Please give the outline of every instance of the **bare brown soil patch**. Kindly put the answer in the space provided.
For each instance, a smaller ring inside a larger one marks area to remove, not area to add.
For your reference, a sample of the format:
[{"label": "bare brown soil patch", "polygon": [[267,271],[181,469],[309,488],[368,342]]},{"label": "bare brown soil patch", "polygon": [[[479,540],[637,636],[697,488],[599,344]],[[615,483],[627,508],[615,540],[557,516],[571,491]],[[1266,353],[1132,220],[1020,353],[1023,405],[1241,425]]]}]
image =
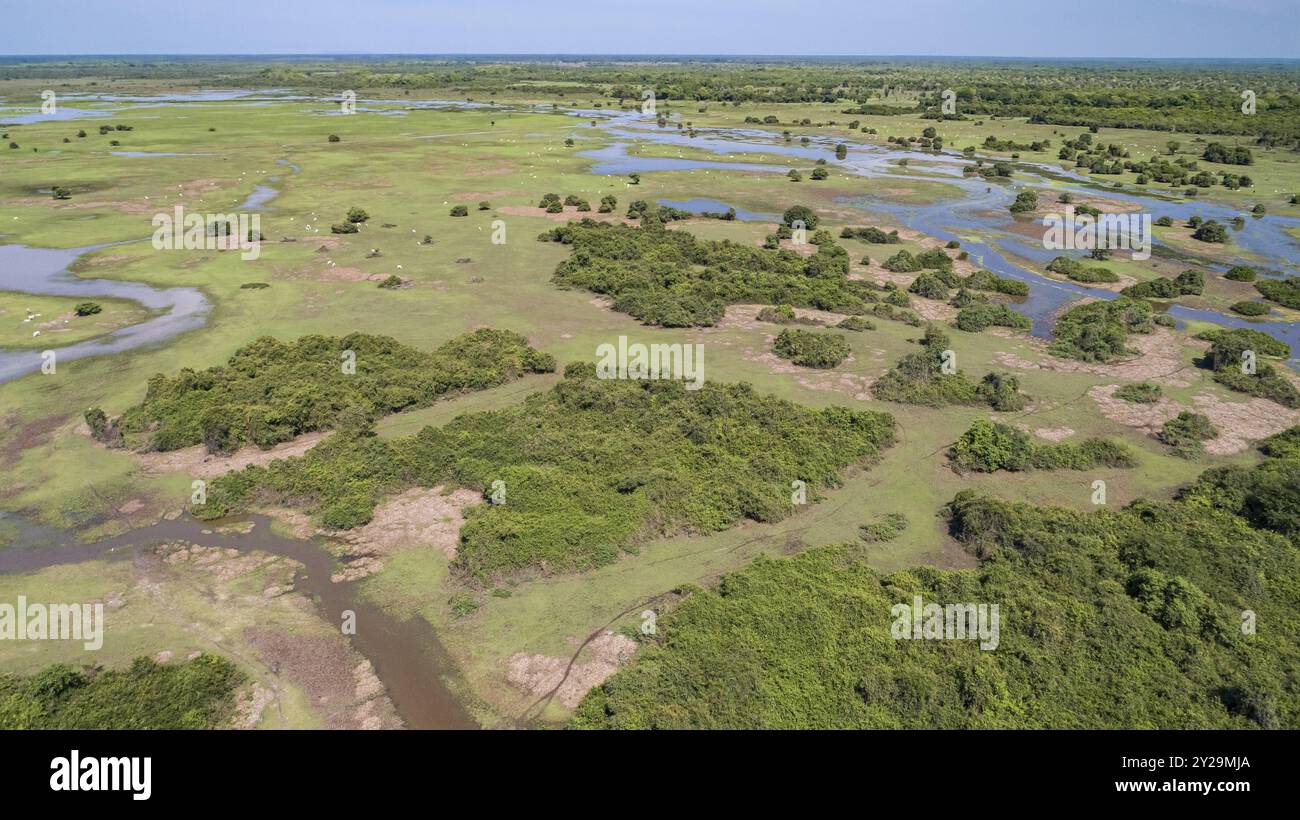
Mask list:
[{"label": "bare brown soil patch", "polygon": [[1169,386],[1188,386],[1197,378],[1195,366],[1183,360],[1183,348],[1190,347],[1202,352],[1210,346],[1204,341],[1187,338],[1165,328],[1157,327],[1152,334],[1129,336],[1129,345],[1137,354],[1124,360],[1107,363],[1090,363],[1057,357],[1046,353],[1047,342],[1035,338],[1027,339],[1028,343],[1043,351],[1039,361],[1032,361],[1009,352],[997,352],[994,357],[1001,364],[1021,370],[1048,370],[1060,372],[1092,374],[1129,381],[1150,381]]},{"label": "bare brown soil patch", "polygon": [[[281,443],[265,450],[249,444],[231,455],[216,455],[208,453],[205,446],[197,445],[179,450],[164,452],[130,452],[131,457],[142,466],[146,473],[154,474],[180,472],[199,478],[214,478],[251,465],[264,466],[275,460],[301,455],[329,436],[330,432],[315,432],[301,435],[290,441]],[[77,430],[90,433],[82,424]]]},{"label": "bare brown soil patch", "polygon": [[294,575],[301,566],[298,562],[279,556],[258,552],[245,552],[232,548],[208,547],[180,542],[160,545],[153,551],[169,567],[186,566],[206,573],[219,582],[226,582],[246,577],[260,570],[264,570],[265,585],[262,591],[262,597],[271,598],[292,590]]},{"label": "bare brown soil patch", "polygon": [[134,257],[122,254],[104,254],[100,255],[95,255],[85,258],[85,264],[91,267],[96,267],[107,266],[130,260]]},{"label": "bare brown soil patch", "polygon": [[1053,428],[1042,428],[1032,429],[1026,425],[1021,424],[1017,424],[1016,427],[1023,431],[1034,435],[1045,440],[1053,442],[1060,442],[1073,435],[1076,432],[1071,428],[1067,427]]},{"label": "bare brown soil patch", "polygon": [[571,664],[569,658],[517,652],[508,659],[506,676],[509,683],[526,692],[540,697],[554,693],[561,704],[570,709],[575,708],[589,690],[602,683],[633,655],[637,647],[636,642],[624,635],[607,630],[587,644]]},{"label": "bare brown soil patch", "polygon": [[[220,179],[206,178],[179,184],[173,188],[168,188],[160,195],[146,199],[128,200],[75,200],[56,205],[57,208],[74,210],[104,208],[111,208],[123,213],[132,214],[150,214],[170,211],[176,204],[184,204],[195,199],[202,201],[201,195],[218,190],[223,186]],[[223,210],[232,210],[234,207],[227,207]]]},{"label": "bare brown soil patch", "polygon": [[[868,351],[872,365],[877,365],[876,372],[866,375],[839,371],[835,369],[822,370],[798,366],[770,352],[776,336],[772,330],[780,326],[758,321],[757,314],[765,305],[736,305],[727,306],[724,316],[715,326],[698,330],[701,336],[707,337],[720,331],[739,329],[764,331],[762,351],[748,346],[743,348],[742,353],[746,359],[763,364],[773,373],[792,375],[800,385],[808,389],[838,392],[862,401],[871,400],[870,385],[889,368],[884,359],[884,351],[875,349]],[[796,317],[817,319],[828,326],[836,324],[848,316],[832,312],[800,308],[795,308]],[[728,346],[726,342],[711,340],[707,343]],[[844,363],[852,363],[857,359],[851,355]]]},{"label": "bare brown soil patch", "polygon": [[339,534],[348,545],[347,564],[330,578],[335,582],[352,581],[372,574],[382,569],[384,558],[403,549],[428,546],[441,550],[449,559],[454,557],[464,519],[464,509],[483,503],[481,496],[473,491],[461,489],[446,493],[441,486],[430,489],[412,489],[391,498],[376,508],[372,520],[362,527]]},{"label": "bare brown soil patch", "polygon": [[245,637],[257,650],[262,661],[277,675],[282,675],[305,692],[310,702],[328,728],[349,729],[371,729],[398,728],[402,725],[368,661],[351,649],[343,638],[292,634],[285,630],[250,628],[245,630]]},{"label": "bare brown soil patch", "polygon": [[[48,416],[21,425],[16,433],[0,452],[0,463],[7,463],[18,460],[25,450],[51,443],[54,434],[68,419],[62,416]],[[11,416],[3,426],[7,428],[14,424]]]},{"label": "bare brown soil patch", "polygon": [[275,693],[255,681],[248,689],[240,694],[236,704],[236,714],[232,722],[232,727],[238,729],[256,729],[264,709],[275,700]]},{"label": "bare brown soil patch", "polygon": [[1194,396],[1192,407],[1165,397],[1151,404],[1133,403],[1114,397],[1119,384],[1091,387],[1088,393],[1106,418],[1153,436],[1158,435],[1163,424],[1185,410],[1198,412],[1208,417],[1219,433],[1218,437],[1204,442],[1205,450],[1212,455],[1229,455],[1245,451],[1255,442],[1300,423],[1300,411],[1289,410],[1265,399],[1253,398],[1240,402],[1226,401],[1211,393],[1201,393]]},{"label": "bare brown soil patch", "polygon": [[326,282],[345,282],[378,281],[385,279],[388,274],[384,273],[369,273],[357,267],[348,266],[330,265],[328,259],[308,267],[290,270],[276,269],[277,275],[292,279],[307,279]]}]

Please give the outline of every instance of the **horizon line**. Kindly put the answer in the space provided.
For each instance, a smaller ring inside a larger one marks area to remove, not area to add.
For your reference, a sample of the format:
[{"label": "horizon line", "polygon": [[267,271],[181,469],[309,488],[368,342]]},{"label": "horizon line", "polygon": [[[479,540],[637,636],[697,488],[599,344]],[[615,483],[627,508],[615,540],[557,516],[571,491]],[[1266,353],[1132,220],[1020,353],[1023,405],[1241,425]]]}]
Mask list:
[{"label": "horizon line", "polygon": [[363,51],[356,52],[260,51],[256,52],[92,52],[70,53],[0,53],[0,59],[181,58],[204,58],[271,57],[294,58],[324,57],[335,58],[381,57],[410,58],[515,58],[534,59],[575,58],[610,58],[691,59],[714,58],[741,59],[840,59],[853,60],[876,59],[935,59],[1032,60],[1058,61],[1073,60],[1170,62],[1177,61],[1300,62],[1300,56],[1214,56],[1208,55],[1154,56],[1042,55],[943,54],[881,54],[686,52],[681,53],[623,52],[403,52]]}]

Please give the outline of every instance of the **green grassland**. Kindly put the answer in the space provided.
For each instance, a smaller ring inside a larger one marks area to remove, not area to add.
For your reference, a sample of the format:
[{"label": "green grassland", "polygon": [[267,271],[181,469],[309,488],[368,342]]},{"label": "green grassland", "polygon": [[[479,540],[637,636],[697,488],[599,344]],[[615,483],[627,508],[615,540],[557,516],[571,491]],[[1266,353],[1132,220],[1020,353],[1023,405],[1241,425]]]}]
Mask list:
[{"label": "green grassland", "polygon": [[[71,344],[110,333],[117,329],[145,321],[153,313],[138,303],[116,298],[97,298],[90,300],[67,297],[42,296],[15,292],[0,292],[0,347],[15,349],[43,349]],[[76,307],[86,301],[92,301],[100,307],[99,312],[82,316],[77,314]],[[32,335],[39,329],[40,336]],[[36,317],[27,321],[29,315]]]},{"label": "green grassland", "polygon": [[[10,127],[21,150],[0,149],[0,230],[4,242],[64,248],[150,237],[152,213],[181,205],[203,211],[232,211],[261,183],[280,191],[261,215],[262,257],[247,262],[231,251],[156,252],[143,240],[88,253],[77,267],[98,277],[200,288],[213,305],[206,326],[160,344],[112,357],[60,363],[57,376],[28,376],[0,386],[0,495],[3,507],[89,537],[126,530],[183,507],[190,491],[188,475],[146,473],[128,454],[104,449],[77,431],[84,408],[98,406],[115,417],[141,401],[150,376],[215,366],[259,336],[382,334],[424,351],[481,326],[514,330],[561,363],[594,360],[596,347],[624,335],[635,341],[704,344],[708,380],[751,383],[757,391],[816,408],[839,405],[894,413],[899,439],[869,471],[852,471],[821,500],[776,523],[747,522],[719,533],[663,538],[596,570],[513,582],[507,598],[464,586],[438,549],[403,551],[362,584],[367,598],[399,615],[421,614],[432,623],[492,725],[525,716],[558,722],[569,711],[553,700],[542,710],[505,680],[506,661],[517,652],[568,657],[594,630],[632,627],[643,609],[685,584],[707,584],[755,558],[857,539],[858,526],[884,513],[903,512],[910,524],[896,540],[862,547],[869,567],[884,574],[918,565],[967,568],[973,561],[949,535],[938,512],[963,488],[998,498],[1089,511],[1094,480],[1105,480],[1111,509],[1140,497],[1166,498],[1209,465],[1254,463],[1257,454],[1180,460],[1154,438],[1101,417],[1087,390],[1121,381],[1111,376],[1041,369],[1014,371],[1031,401],[1024,411],[993,415],[986,406],[931,409],[860,399],[869,383],[917,346],[922,329],[875,318],[876,330],[843,334],[852,355],[826,376],[775,365],[766,355],[778,326],[740,323],[689,329],[646,327],[580,290],[559,290],[550,279],[568,248],[534,238],[562,224],[535,206],[543,194],[619,197],[619,217],[631,201],[708,197],[760,212],[779,213],[796,202],[815,208],[834,237],[842,227],[879,224],[835,200],[845,196],[931,203],[947,195],[946,186],[899,173],[885,181],[833,173],[828,181],[791,183],[780,173],[710,170],[645,173],[637,186],[622,177],[596,177],[580,151],[606,144],[603,132],[576,118],[544,112],[475,109],[335,116],[327,103],[274,102],[264,105],[213,103],[153,107],[92,119]],[[990,417],[1035,429],[1071,428],[1073,441],[1097,435],[1127,443],[1137,454],[1137,468],[962,476],[950,469],[944,451],[976,419]],[[778,111],[781,119],[860,120],[876,137],[837,127],[791,129],[795,142],[804,134],[884,141],[886,135],[918,135],[931,119],[840,114],[843,104],[745,104],[683,114],[698,126],[787,127],[745,125],[744,118]],[[557,383],[558,374],[533,377],[382,419],[378,433],[391,440],[468,413],[510,406]],[[1040,361],[1042,349],[1021,334],[968,333],[948,328],[961,369],[971,378],[1006,370],[997,353]],[[1021,160],[1053,164],[1061,138],[1083,129],[990,119],[939,123],[948,147],[978,144],[989,134],[1020,141],[1051,138],[1054,148]],[[1254,192],[1215,188],[1201,195],[1249,207],[1262,199],[1278,212],[1282,194],[1300,189],[1300,167],[1288,151],[1258,150]],[[111,562],[45,570],[40,578],[0,577],[0,588],[15,593],[32,583],[73,601],[105,594],[125,568]],[[122,624],[122,660],[164,649],[213,649],[177,624],[143,614]],[[771,225],[693,219],[670,229],[758,246]],[[1190,343],[1179,352],[1191,383],[1165,392],[1186,405],[1198,393],[1241,402],[1191,363],[1200,353]],[[1132,145],[1134,157],[1162,152],[1167,133],[1102,128],[1096,139]],[[59,657],[25,648],[0,655],[0,670],[28,671]],[[856,263],[920,245],[881,246],[838,239]],[[1214,282],[1207,290],[1207,306],[1249,298],[1249,285]],[[357,205],[371,216],[356,234],[332,238],[329,230]],[[642,147],[646,155],[722,160],[708,151]],[[457,593],[475,596],[477,611],[457,618],[448,602]],[[1112,265],[1141,281],[1158,274],[1152,262]],[[236,656],[247,651],[231,626],[216,647]],[[121,157],[110,150],[196,153],[210,156]],[[72,199],[59,202],[39,192],[55,184],[71,189]],[[554,100],[519,88],[497,100]],[[306,705],[285,719],[284,726],[311,723]],[[410,286],[388,291],[376,283],[394,273]],[[171,583],[180,610],[201,605]],[[98,124],[119,122],[134,129],[99,136]],[[493,243],[494,220],[505,222],[506,243]],[[734,156],[792,168],[787,159]],[[457,203],[470,206],[467,218],[448,215]],[[266,289],[240,289],[247,282],[268,282]],[[1180,134],[1186,152],[1195,135]]]}]

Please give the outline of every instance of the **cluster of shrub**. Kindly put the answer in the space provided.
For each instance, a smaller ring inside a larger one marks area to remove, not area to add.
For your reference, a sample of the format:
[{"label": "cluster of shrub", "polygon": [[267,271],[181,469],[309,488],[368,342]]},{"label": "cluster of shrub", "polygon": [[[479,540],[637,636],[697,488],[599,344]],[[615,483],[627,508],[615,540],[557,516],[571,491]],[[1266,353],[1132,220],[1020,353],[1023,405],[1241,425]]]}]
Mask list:
[{"label": "cluster of shrub", "polygon": [[363,224],[369,220],[369,214],[362,208],[355,206],[349,209],[344,222],[338,223],[331,225],[331,232],[334,234],[354,234],[359,232],[359,225]]},{"label": "cluster of shrub", "polygon": [[900,240],[897,229],[888,232],[873,226],[866,227],[844,227],[839,237],[847,239],[855,239],[874,244],[898,244]]},{"label": "cluster of shrub", "polygon": [[906,516],[901,513],[893,512],[877,516],[875,521],[859,526],[859,538],[867,543],[879,543],[893,541],[906,529],[908,522]]},{"label": "cluster of shrub", "polygon": [[1122,443],[1100,438],[1089,438],[1077,444],[1071,443],[1046,444],[1037,442],[1027,433],[1012,426],[979,418],[951,447],[948,453],[953,466],[962,471],[991,472],[1002,470],[1015,472],[1036,469],[1062,469],[1083,470],[1101,467],[1128,468],[1136,466],[1137,462],[1131,450]]},{"label": "cluster of shrub", "polygon": [[1148,334],[1153,331],[1155,322],[1151,305],[1146,301],[1119,297],[1113,300],[1088,303],[1071,308],[1058,319],[1053,332],[1053,340],[1048,349],[1052,355],[1088,362],[1106,362],[1132,353],[1128,346],[1128,337],[1133,334]]},{"label": "cluster of shrub", "polygon": [[[557,193],[546,193],[539,202],[538,207],[549,213],[562,213],[565,206],[574,207],[580,212],[591,212],[590,203],[584,198],[571,194],[562,199]],[[602,197],[597,210],[601,213],[611,213],[617,205],[617,197],[611,194]]]},{"label": "cluster of shrub", "polygon": [[953,266],[953,259],[942,249],[934,248],[915,254],[905,249],[899,251],[884,262],[883,267],[892,272],[917,272],[923,270],[951,270]]},{"label": "cluster of shrub", "polygon": [[[1265,357],[1283,359],[1290,357],[1289,346],[1261,332],[1244,328],[1230,329],[1218,329],[1199,333],[1197,337],[1211,342],[1211,346],[1202,363],[1213,371],[1214,380],[1235,391],[1275,401],[1289,408],[1300,408],[1300,392],[1273,364],[1259,360]],[[1255,362],[1254,373],[1248,372],[1244,364],[1248,358],[1253,354]]]},{"label": "cluster of shrub", "polygon": [[910,136],[906,137],[888,136],[885,142],[907,148],[918,147],[924,149],[938,151],[944,147],[944,139],[937,134],[937,130],[931,126],[923,129],[922,134],[918,137]]},{"label": "cluster of shrub", "polygon": [[993,326],[1004,327],[1021,331],[1029,331],[1033,325],[1030,318],[1004,304],[985,301],[973,301],[960,309],[955,320],[955,325],[958,329],[969,332],[979,332]]},{"label": "cluster of shrub", "polygon": [[[900,266],[910,262],[925,269],[909,286],[909,292],[934,300],[944,301],[949,298],[949,288],[955,288],[961,290],[996,293],[1014,297],[1025,297],[1030,292],[1027,283],[1019,280],[998,276],[984,269],[978,269],[965,278],[961,277],[952,270],[951,259],[940,250],[935,249],[901,261]],[[937,260],[941,258],[949,261],[946,265]],[[908,252],[900,250],[900,255]],[[889,261],[897,260],[898,255]]]},{"label": "cluster of shrub", "polygon": [[1159,435],[1161,441],[1172,448],[1175,454],[1183,458],[1194,459],[1204,454],[1204,441],[1216,438],[1220,435],[1207,416],[1196,412],[1182,411],[1176,417],[1169,420],[1163,425]]},{"label": "cluster of shrub", "polygon": [[1119,282],[1119,277],[1107,268],[1086,266],[1082,261],[1064,256],[1057,256],[1045,267],[1049,271],[1063,275],[1073,281],[1086,284]]},{"label": "cluster of shrub", "polygon": [[814,332],[795,328],[786,328],[779,333],[773,344],[773,353],[800,366],[819,368],[834,368],[850,355],[851,349],[845,337],[839,334]]},{"label": "cluster of shrub", "polygon": [[[1175,156],[1182,143],[1173,139],[1166,143],[1170,158],[1155,156],[1148,160],[1131,161],[1130,151],[1115,143],[1106,144],[1094,143],[1092,133],[1084,132],[1073,140],[1066,140],[1058,153],[1058,158],[1067,161],[1074,160],[1076,168],[1083,168],[1094,174],[1119,175],[1127,171],[1137,174],[1136,183],[1140,186],[1153,181],[1179,188],[1190,184],[1202,189],[1218,184],[1233,190],[1254,185],[1249,176],[1224,172],[1219,175],[1207,170],[1199,170],[1196,160]],[[1253,155],[1249,148],[1238,146],[1227,146],[1219,142],[1212,142],[1206,145],[1201,158],[1209,162],[1236,165],[1253,165]]]},{"label": "cluster of shrub", "polygon": [[1300,277],[1291,277],[1284,279],[1263,279],[1256,282],[1255,287],[1266,299],[1291,309],[1300,310]]},{"label": "cluster of shrub", "polygon": [[[149,380],[144,400],[111,422],[99,407],[88,410],[85,417],[95,437],[110,444],[127,443],[165,452],[201,443],[211,452],[231,452],[248,443],[265,448],[307,432],[335,429],[365,430],[379,416],[410,408],[426,406],[454,391],[483,389],[510,381],[526,373],[554,371],[554,358],[531,347],[524,336],[508,331],[483,328],[450,340],[431,352],[418,351],[387,337],[357,333],[342,337],[308,335],[289,343],[265,336],[236,351],[227,364],[198,371],[187,368],[170,378],[158,373]],[[355,362],[354,372],[347,372],[348,361]]]},{"label": "cluster of shrub", "polygon": [[1115,397],[1131,403],[1146,404],[1153,404],[1159,401],[1163,394],[1162,388],[1156,384],[1148,382],[1140,382],[1121,386],[1115,392]]},{"label": "cluster of shrub", "polygon": [[[703,241],[685,231],[664,231],[661,220],[646,211],[639,226],[600,223],[590,220],[569,223],[540,235],[538,240],[564,243],[572,247],[570,256],[558,265],[551,281],[564,288],[580,288],[611,297],[614,309],[629,314],[649,324],[671,327],[710,326],[721,319],[728,303],[784,304],[858,315],[871,313],[880,296],[870,283],[848,279],[850,261],[847,252],[825,235],[814,253],[807,256],[788,250],[769,250],[729,241]],[[811,229],[816,227],[816,215],[787,212],[786,230],[797,219]]]},{"label": "cluster of shrub", "polygon": [[1201,271],[1190,269],[1184,271],[1173,278],[1160,277],[1126,287],[1119,292],[1124,296],[1135,298],[1160,299],[1174,299],[1182,295],[1202,295],[1204,288],[1204,276]]},{"label": "cluster of shrub", "polygon": [[1028,151],[1039,152],[1051,147],[1051,140],[1037,140],[1030,143],[1018,143],[1011,139],[1000,139],[995,135],[989,134],[980,146],[986,150],[997,152],[1015,152]]},{"label": "cluster of shrub", "polygon": [[683,532],[710,532],[725,529],[744,518],[772,522],[792,513],[791,481],[804,481],[810,498],[839,483],[842,468],[868,463],[893,442],[895,423],[890,414],[833,407],[814,410],[755,392],[751,386],[710,383],[689,391],[681,381],[601,379],[591,363],[572,363],[559,384],[510,408],[462,415],[445,426],[398,439],[339,433],[300,456],[228,474],[211,483],[207,503],[195,512],[210,519],[262,502],[305,504],[324,526],[343,529],[365,524],[384,495],[411,487],[458,486],[489,492],[495,481],[505,482],[505,502],[468,509],[454,566],[466,579],[486,581],[509,575],[579,571],[609,564],[647,539]]},{"label": "cluster of shrub", "polygon": [[922,350],[904,356],[872,385],[873,396],[881,400],[936,407],[987,403],[996,411],[1012,411],[1023,409],[1027,400],[1019,390],[1018,379],[1008,374],[988,373],[980,383],[972,382],[959,371],[944,373],[945,357],[950,348],[950,338],[932,323],[927,328],[921,342]]}]

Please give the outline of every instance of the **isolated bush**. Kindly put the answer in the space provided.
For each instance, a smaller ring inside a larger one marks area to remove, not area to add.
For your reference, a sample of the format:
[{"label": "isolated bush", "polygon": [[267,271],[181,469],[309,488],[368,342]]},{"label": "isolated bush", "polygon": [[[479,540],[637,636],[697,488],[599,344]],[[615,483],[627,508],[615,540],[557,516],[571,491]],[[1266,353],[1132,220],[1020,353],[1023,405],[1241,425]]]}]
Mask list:
[{"label": "isolated bush", "polygon": [[1159,436],[1162,441],[1174,449],[1174,453],[1184,458],[1196,458],[1204,453],[1203,441],[1218,437],[1218,431],[1206,416],[1198,413],[1183,411],[1163,425]]},{"label": "isolated bush", "polygon": [[850,355],[851,349],[847,341],[842,335],[824,332],[815,332],[792,328],[788,328],[781,331],[774,342],[773,351],[779,356],[801,366],[820,368],[834,368]]},{"label": "isolated bush", "polygon": [[848,316],[835,325],[835,327],[846,330],[858,332],[875,330],[876,326],[870,321],[860,316]]},{"label": "isolated bush", "polygon": [[1267,304],[1259,302],[1247,300],[1243,300],[1232,304],[1230,310],[1241,315],[1248,316],[1260,316],[1268,314],[1271,309]]},{"label": "isolated bush", "polygon": [[941,279],[933,274],[926,272],[917,277],[908,288],[908,292],[922,296],[926,298],[942,301],[948,299],[948,289]]},{"label": "isolated bush", "polygon": [[965,306],[958,313],[955,322],[957,328],[969,332],[979,332],[991,326],[999,326],[1028,331],[1033,326],[1030,318],[1003,304],[997,304],[975,301]]},{"label": "isolated bush", "polygon": [[894,272],[917,272],[923,269],[911,252],[901,249],[898,253],[888,259],[883,265],[888,270]]},{"label": "isolated bush", "polygon": [[787,209],[783,215],[783,224],[789,227],[793,227],[795,222],[802,221],[804,226],[808,230],[814,230],[817,226],[819,222],[819,218],[808,206],[796,205]]},{"label": "isolated bush", "polygon": [[1256,290],[1269,300],[1295,310],[1300,310],[1300,277],[1291,277],[1283,280],[1261,279],[1255,283]]},{"label": "isolated bush", "polygon": [[1162,396],[1162,390],[1159,385],[1148,382],[1123,385],[1115,391],[1115,397],[1132,403],[1150,404],[1157,402]]}]

